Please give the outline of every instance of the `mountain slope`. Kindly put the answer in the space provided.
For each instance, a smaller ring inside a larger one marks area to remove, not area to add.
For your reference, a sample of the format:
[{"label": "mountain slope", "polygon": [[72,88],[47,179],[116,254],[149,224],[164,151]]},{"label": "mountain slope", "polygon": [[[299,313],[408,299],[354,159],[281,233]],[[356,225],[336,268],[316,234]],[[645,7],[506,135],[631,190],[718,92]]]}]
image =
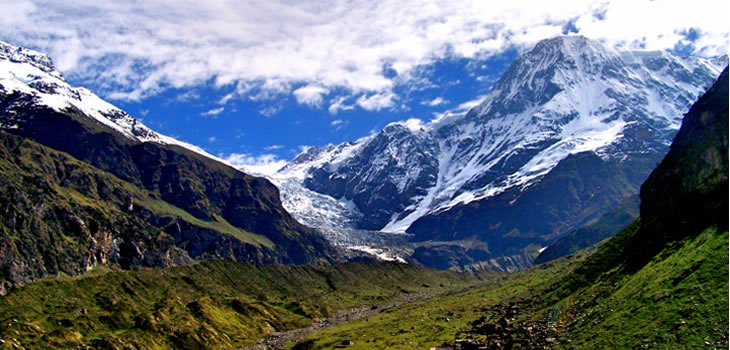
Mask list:
[{"label": "mountain slope", "polygon": [[[322,263],[334,261],[338,254],[321,236],[293,219],[281,205],[278,189],[266,180],[244,174],[220,162],[194,147],[154,133],[129,116],[85,90],[69,87],[45,55],[0,43],[0,123],[6,178],[22,179],[6,185],[16,198],[7,198],[5,216],[10,217],[32,217],[21,225],[8,226],[1,249],[9,252],[2,262],[6,287],[21,284],[50,273],[77,274],[97,264],[109,262],[125,267],[142,266],[166,266],[190,262],[194,259],[217,259],[224,258],[253,263]],[[48,205],[55,209],[57,204],[83,224],[79,229],[86,235],[104,232],[113,243],[102,255],[128,245],[130,252],[141,256],[126,264],[121,259],[94,258],[95,240],[79,239],[53,216],[31,215]],[[35,254],[48,248],[42,240],[35,242],[37,235],[56,241],[56,251],[66,245],[79,248],[60,265],[53,254]],[[183,257],[158,260],[146,257],[145,252],[152,256],[167,256],[157,245],[163,236],[167,247]],[[145,228],[117,228],[116,216],[135,222]],[[84,223],[99,221],[98,214],[103,217],[104,227],[93,229]],[[142,241],[132,239],[138,230],[148,234]],[[67,178],[66,168],[76,169],[77,178]],[[36,193],[40,185],[60,191]],[[90,213],[88,208],[102,208],[106,214]],[[18,196],[29,199],[17,203]]]},{"label": "mountain slope", "polygon": [[542,264],[573,253],[579,250],[584,249],[616,234],[638,217],[640,200],[638,195],[629,198],[618,206],[602,216],[598,219],[578,229],[571,231],[539,253],[541,254],[535,258],[534,264]]}]

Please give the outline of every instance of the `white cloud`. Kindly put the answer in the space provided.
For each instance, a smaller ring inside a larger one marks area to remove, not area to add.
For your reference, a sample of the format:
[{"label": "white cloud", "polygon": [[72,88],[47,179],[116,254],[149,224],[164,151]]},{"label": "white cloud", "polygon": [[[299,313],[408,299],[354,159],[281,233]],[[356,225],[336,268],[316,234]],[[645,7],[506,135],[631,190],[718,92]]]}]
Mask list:
[{"label": "white cloud", "polygon": [[433,107],[449,103],[449,101],[444,99],[441,97],[437,97],[432,100],[426,101],[422,101],[421,104],[424,105]]},{"label": "white cloud", "polygon": [[222,97],[218,102],[218,104],[223,105],[224,105],[227,103],[236,96],[236,92],[231,92]]},{"label": "white cloud", "polygon": [[337,119],[332,121],[331,120],[330,124],[335,130],[339,130],[343,128],[349,124],[349,123],[347,120]]},{"label": "white cloud", "polygon": [[311,85],[307,85],[293,91],[293,94],[296,99],[298,103],[308,105],[314,107],[318,107],[322,105],[323,99],[322,95],[327,94],[328,90],[319,86]]},{"label": "white cloud", "polygon": [[386,92],[384,93],[377,93],[370,96],[366,96],[364,95],[357,99],[356,104],[365,110],[372,111],[378,111],[384,108],[392,107],[394,104],[395,94],[391,92]]},{"label": "white cloud", "polygon": [[263,147],[265,151],[269,151],[278,150],[283,148],[283,145],[270,145],[270,146]]},{"label": "white cloud", "polygon": [[189,102],[191,101],[200,99],[200,95],[198,91],[192,90],[179,94],[175,97],[175,100],[179,102]]},{"label": "white cloud", "polygon": [[266,107],[260,110],[259,111],[260,114],[266,117],[272,117],[272,116],[277,114],[278,113],[283,109],[283,105],[279,104],[278,105],[274,105]]},{"label": "white cloud", "polygon": [[264,154],[256,156],[244,153],[233,153],[226,156],[219,155],[219,157],[234,167],[245,172],[260,175],[268,175],[274,173],[285,165],[286,161],[278,158],[275,154]]},{"label": "white cloud", "polygon": [[423,129],[424,125],[422,120],[420,119],[415,118],[411,118],[402,123],[407,127],[407,128],[413,131],[417,131]]},{"label": "white cloud", "polygon": [[467,101],[460,104],[454,109],[450,111],[453,113],[464,113],[480,104],[486,99],[487,95],[481,95],[476,98],[472,100]]},{"label": "white cloud", "polygon": [[341,110],[353,110],[355,106],[351,105],[348,105],[344,103],[347,99],[347,97],[342,96],[333,100],[330,105],[328,109],[328,112],[333,115],[335,115]]},{"label": "white cloud", "polygon": [[[4,14],[0,26],[0,37],[13,43],[49,52],[61,71],[109,97],[119,99],[142,99],[170,88],[196,87],[211,81],[218,87],[236,84],[235,96],[261,100],[292,94],[291,87],[305,83],[327,91],[342,90],[351,96],[371,95],[356,102],[364,108],[384,108],[390,99],[372,100],[373,96],[387,96],[397,84],[409,84],[412,72],[421,66],[448,57],[471,57],[498,52],[512,45],[525,48],[546,37],[560,34],[568,23],[572,23],[579,33],[614,46],[653,49],[669,49],[686,38],[681,34],[694,27],[703,34],[693,43],[696,52],[705,55],[727,53],[728,31],[725,19],[729,4],[724,0],[664,1],[640,0],[580,0],[555,2],[539,0],[510,1],[504,2],[464,0],[412,0],[406,5],[399,0],[294,2],[286,0],[249,0],[178,1],[173,5],[165,1],[124,2],[105,0],[74,0],[47,2],[36,0],[0,0]],[[301,90],[296,100],[318,105],[324,93],[303,95]],[[343,109],[331,102],[330,113]],[[224,105],[232,96],[219,101]]]},{"label": "white cloud", "polygon": [[211,109],[205,112],[201,113],[201,116],[211,117],[215,117],[223,112],[225,108],[223,107],[219,107],[217,108]]},{"label": "white cloud", "polygon": [[213,143],[217,141],[217,138],[214,136],[212,136],[208,138],[208,142],[211,143]]}]

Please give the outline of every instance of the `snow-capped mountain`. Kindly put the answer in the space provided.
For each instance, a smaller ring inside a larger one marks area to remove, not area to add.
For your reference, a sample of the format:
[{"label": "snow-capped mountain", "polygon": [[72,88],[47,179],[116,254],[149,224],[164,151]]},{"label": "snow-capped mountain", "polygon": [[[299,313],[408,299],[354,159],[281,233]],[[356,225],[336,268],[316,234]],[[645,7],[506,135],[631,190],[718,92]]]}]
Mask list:
[{"label": "snow-capped mountain", "polygon": [[[617,51],[580,36],[567,36],[542,41],[515,61],[481,104],[464,115],[449,115],[426,124],[407,122],[390,124],[377,134],[350,143],[306,150],[273,176],[281,182],[288,181],[281,189],[285,204],[293,194],[317,193],[318,199],[345,210],[331,215],[330,221],[344,214],[349,222],[355,219],[355,227],[393,232],[421,232],[429,229],[412,230],[413,223],[424,217],[436,217],[460,207],[488,207],[491,200],[500,197],[502,207],[515,205],[532,188],[536,188],[563,161],[579,154],[593,154],[599,163],[619,167],[624,174],[623,185],[635,191],[654,165],[643,167],[631,165],[639,158],[643,164],[655,162],[663,155],[680,125],[684,112],[717,76],[727,63],[727,57],[716,59],[685,57],[662,51]],[[429,221],[434,231],[424,237],[446,239],[443,235],[453,234],[455,238],[479,235],[489,230],[489,226],[478,225],[470,228],[440,227]],[[584,214],[572,224],[579,224],[600,214],[604,207],[617,204],[626,195],[614,193],[594,212]],[[302,221],[311,225],[322,224],[308,219],[307,208],[286,206]],[[550,224],[544,229],[529,233],[540,236],[558,233],[565,225]],[[612,184],[592,184],[593,190],[587,183],[581,185],[581,191],[590,192]],[[463,220],[462,214],[446,220]]]},{"label": "snow-capped mountain", "polygon": [[[46,54],[13,45],[0,41],[0,93],[7,95],[15,93],[20,93],[32,97],[32,101],[26,101],[29,105],[34,104],[44,105],[59,111],[70,109],[77,109],[87,116],[131,139],[142,142],[153,142],[161,144],[176,145],[218,161],[222,161],[198,147],[158,133],[150,129],[124,111],[105,101],[84,87],[72,87],[55,68],[51,60]],[[13,120],[12,116],[5,116],[0,122],[0,128],[9,129],[17,127],[17,123],[23,120]]]}]

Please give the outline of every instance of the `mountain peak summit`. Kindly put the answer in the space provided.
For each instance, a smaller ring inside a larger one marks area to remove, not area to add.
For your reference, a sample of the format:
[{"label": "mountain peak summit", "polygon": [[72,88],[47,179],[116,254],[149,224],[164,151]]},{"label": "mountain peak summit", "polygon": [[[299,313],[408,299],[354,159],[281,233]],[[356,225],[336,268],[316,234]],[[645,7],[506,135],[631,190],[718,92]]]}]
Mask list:
[{"label": "mountain peak summit", "polygon": [[26,63],[46,73],[53,75],[54,77],[65,81],[63,77],[56,69],[51,58],[47,54],[33,50],[17,46],[1,41],[0,42],[0,60],[6,60],[15,63]]},{"label": "mountain peak summit", "polygon": [[567,47],[580,48],[584,48],[592,41],[586,37],[581,35],[565,35],[551,38],[544,39],[535,44],[533,48],[534,51],[551,50],[559,50]]}]

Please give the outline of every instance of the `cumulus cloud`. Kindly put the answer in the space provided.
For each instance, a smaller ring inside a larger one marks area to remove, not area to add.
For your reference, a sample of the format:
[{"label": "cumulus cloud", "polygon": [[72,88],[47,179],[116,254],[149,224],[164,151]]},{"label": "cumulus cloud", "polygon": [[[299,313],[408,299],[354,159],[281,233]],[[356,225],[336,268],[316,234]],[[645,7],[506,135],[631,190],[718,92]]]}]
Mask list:
[{"label": "cumulus cloud", "polygon": [[328,93],[328,90],[322,87],[313,85],[307,85],[293,91],[293,94],[296,99],[298,103],[308,105],[314,107],[318,107],[322,104],[323,100],[323,95]]},{"label": "cumulus cloud", "polygon": [[394,106],[394,100],[397,96],[391,92],[386,92],[384,93],[378,93],[368,96],[364,95],[357,99],[357,105],[366,110],[371,111],[378,111],[382,109],[387,108]]},{"label": "cumulus cloud", "polygon": [[[188,88],[212,82],[217,86],[236,86],[236,93],[222,102],[234,97],[245,97],[257,100],[276,98],[282,94],[292,94],[301,103],[320,106],[327,91],[343,91],[351,97],[360,96],[356,105],[374,110],[391,106],[394,85],[408,84],[412,72],[419,67],[449,57],[473,57],[498,52],[510,46],[525,48],[544,38],[570,32],[601,40],[609,45],[628,48],[665,49],[687,42],[687,33],[691,28],[701,35],[691,40],[688,50],[705,56],[727,52],[728,32],[725,17],[729,5],[721,0],[669,1],[633,0],[580,0],[555,2],[535,0],[501,2],[464,0],[447,1],[429,0],[398,1],[328,0],[313,2],[295,2],[284,0],[249,0],[176,1],[173,6],[164,1],[123,2],[104,0],[73,0],[50,2],[38,0],[0,0],[4,20],[0,24],[0,37],[14,43],[49,52],[61,71],[110,98],[139,100],[171,88]],[[333,114],[342,109],[332,100],[328,109]],[[294,94],[290,87],[306,84]]]},{"label": "cumulus cloud", "polygon": [[285,165],[286,161],[278,158],[275,154],[264,154],[256,156],[245,153],[232,153],[227,156],[218,156],[234,167],[245,172],[258,175],[269,175],[274,173]]},{"label": "cumulus cloud", "polygon": [[413,131],[417,131],[423,129],[424,125],[422,120],[417,118],[411,118],[409,119],[408,119],[404,122],[402,122],[407,128]]}]

